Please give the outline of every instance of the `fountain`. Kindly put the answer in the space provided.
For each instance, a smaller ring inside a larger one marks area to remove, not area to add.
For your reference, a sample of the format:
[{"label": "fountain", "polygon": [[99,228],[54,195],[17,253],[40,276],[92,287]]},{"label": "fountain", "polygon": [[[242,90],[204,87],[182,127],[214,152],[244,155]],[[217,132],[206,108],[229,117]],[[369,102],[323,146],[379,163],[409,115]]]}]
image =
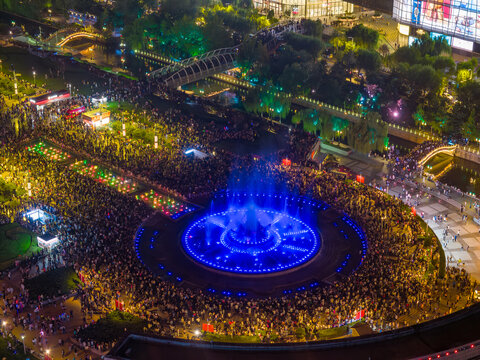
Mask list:
[{"label": "fountain", "polygon": [[[183,234],[182,243],[184,251],[195,261],[207,267],[222,271],[241,274],[263,274],[280,272],[294,268],[306,263],[313,259],[320,249],[320,237],[317,232],[297,215],[301,212],[307,219],[311,216],[313,208],[317,209],[325,206],[325,204],[291,196],[284,196],[276,194],[258,194],[234,193],[225,195],[223,201],[215,202],[211,205],[211,211],[191,224]],[[221,207],[223,211],[214,211],[215,207]]]}]

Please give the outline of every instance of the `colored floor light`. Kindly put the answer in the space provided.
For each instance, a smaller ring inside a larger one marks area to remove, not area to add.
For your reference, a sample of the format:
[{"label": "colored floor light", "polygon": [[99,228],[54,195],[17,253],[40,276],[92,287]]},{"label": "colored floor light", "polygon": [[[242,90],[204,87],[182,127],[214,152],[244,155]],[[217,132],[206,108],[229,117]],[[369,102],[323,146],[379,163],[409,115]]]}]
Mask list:
[{"label": "colored floor light", "polygon": [[102,183],[110,187],[114,188],[118,191],[126,194],[135,192],[138,188],[138,184],[131,179],[121,177],[116,175],[112,172],[107,169],[103,169],[96,165],[90,165],[87,160],[80,160],[70,165],[70,169],[77,172],[82,175],[93,179],[98,182]]},{"label": "colored floor light", "polygon": [[28,151],[35,153],[45,158],[50,161],[58,161],[56,162],[64,161],[70,158],[71,155],[64,151],[60,149],[50,145],[45,144],[45,143],[40,141],[33,145],[27,147]]},{"label": "colored floor light", "polygon": [[136,197],[138,199],[143,201],[153,208],[161,212],[163,215],[171,217],[175,219],[183,215],[191,212],[197,209],[192,205],[176,200],[168,195],[160,194],[153,189]]}]

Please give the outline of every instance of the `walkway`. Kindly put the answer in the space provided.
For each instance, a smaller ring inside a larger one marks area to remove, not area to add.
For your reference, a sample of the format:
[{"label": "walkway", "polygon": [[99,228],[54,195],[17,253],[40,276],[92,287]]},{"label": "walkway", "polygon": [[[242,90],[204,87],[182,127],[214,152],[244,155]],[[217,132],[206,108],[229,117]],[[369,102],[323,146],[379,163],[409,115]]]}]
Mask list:
[{"label": "walkway", "polygon": [[[2,321],[6,321],[6,329],[21,341],[22,334],[25,336],[24,341],[26,348],[33,350],[35,356],[40,359],[44,353],[40,345],[45,344],[44,349],[48,349],[51,360],[63,359],[64,360],[78,359],[100,359],[100,355],[94,352],[81,350],[79,346],[76,346],[77,350],[72,349],[73,343],[70,339],[74,329],[84,324],[80,301],[73,298],[68,298],[65,302],[61,299],[51,304],[45,306],[36,314],[33,307],[28,307],[21,313],[18,319],[25,318],[29,312],[34,320],[37,316],[52,317],[56,318],[63,313],[69,314],[73,312],[73,318],[66,320],[63,324],[66,328],[65,334],[58,332],[45,336],[43,342],[38,341],[35,346],[32,341],[35,338],[40,339],[40,328],[34,329],[38,325],[39,321],[34,321],[35,325],[32,330],[26,329],[19,325],[15,326],[15,317],[13,312],[7,311],[1,311],[6,315],[2,317]],[[11,281],[5,277],[0,280],[0,288],[14,288],[13,294],[18,294],[20,290],[21,275],[19,270],[14,270],[11,274]],[[59,342],[60,338],[64,341],[64,345],[60,347]],[[12,294],[5,296],[9,299],[13,298]],[[62,358],[62,349],[65,356]],[[4,309],[3,302],[1,308]]]},{"label": "walkway", "polygon": [[[441,241],[447,260],[447,265],[463,268],[478,282],[480,282],[480,225],[473,221],[475,214],[475,200],[452,190],[448,196],[436,187],[435,183],[424,178],[418,178],[413,182],[400,183],[388,189],[388,193],[400,198],[410,206],[415,206],[418,216],[423,212],[425,220]],[[365,183],[373,182],[385,189],[386,160],[378,157],[370,157],[353,151],[349,156],[334,155],[339,159],[339,164],[347,167],[355,174],[362,174],[365,178]],[[434,216],[447,215],[447,220],[440,222],[434,222]],[[448,233],[444,241],[443,233],[448,226]],[[468,215],[467,221],[462,221],[462,215]],[[456,242],[451,238],[458,234]],[[406,200],[407,193],[412,197]],[[462,203],[465,210],[461,212]],[[416,195],[419,194],[418,200]]]},{"label": "walkway", "polygon": [[[474,202],[471,198],[463,197],[457,193],[452,193],[448,196],[441,193],[434,183],[428,180],[421,179],[416,179],[415,183],[410,183],[404,188],[412,197],[411,201],[406,201],[404,197],[401,198],[409,205],[414,205],[416,194],[428,192],[429,196],[419,197],[418,204],[416,207],[418,216],[424,213],[424,218],[440,240],[444,249],[447,260],[447,265],[461,267],[471,274],[472,278],[480,282],[480,226],[472,220],[475,215]],[[389,190],[390,194],[400,196],[405,193],[403,186],[396,186]],[[439,215],[446,216],[447,220],[441,221],[435,221],[434,216],[438,217]],[[468,215],[467,221],[462,221],[462,215]],[[462,203],[465,210],[461,212]],[[418,191],[420,187],[426,191]],[[443,236],[446,229],[447,235]],[[455,235],[458,236],[455,242]]]}]

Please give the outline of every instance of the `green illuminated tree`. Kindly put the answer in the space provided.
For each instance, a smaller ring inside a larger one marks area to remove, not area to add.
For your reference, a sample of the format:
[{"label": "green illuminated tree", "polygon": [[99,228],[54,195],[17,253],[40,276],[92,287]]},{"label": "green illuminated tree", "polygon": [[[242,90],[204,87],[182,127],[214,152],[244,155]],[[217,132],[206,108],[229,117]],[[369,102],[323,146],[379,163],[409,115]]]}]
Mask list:
[{"label": "green illuminated tree", "polygon": [[351,29],[346,32],[346,37],[353,37],[356,44],[364,48],[370,49],[374,50],[377,46],[379,38],[379,32],[373,29],[367,27],[361,24],[355,26]]}]

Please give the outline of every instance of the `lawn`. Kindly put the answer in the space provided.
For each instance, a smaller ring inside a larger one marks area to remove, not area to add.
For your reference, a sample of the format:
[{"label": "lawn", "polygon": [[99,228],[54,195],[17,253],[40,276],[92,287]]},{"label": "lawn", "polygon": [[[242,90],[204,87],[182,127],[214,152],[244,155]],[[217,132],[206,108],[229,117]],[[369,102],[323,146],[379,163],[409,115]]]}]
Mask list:
[{"label": "lawn", "polygon": [[32,360],[36,360],[37,358],[31,355],[24,355],[23,350],[23,345],[19,344],[13,346],[12,349],[8,349],[8,343],[9,341],[12,345],[14,342],[10,339],[6,339],[2,337],[0,337],[0,359],[17,360],[26,360],[28,359]]},{"label": "lawn", "polygon": [[41,295],[47,298],[50,298],[68,293],[77,288],[80,281],[73,267],[63,267],[49,271],[27,280],[25,284],[29,292],[29,294],[32,298],[36,298]]},{"label": "lawn", "polygon": [[120,311],[114,311],[109,313],[106,317],[101,319],[85,328],[82,328],[79,332],[79,336],[84,340],[92,340],[100,342],[109,342],[116,341],[126,334],[131,333],[139,334],[144,333],[144,329],[146,328],[147,324],[146,320],[140,318],[128,313]]},{"label": "lawn", "polygon": [[213,333],[206,333],[202,336],[202,340],[206,341],[215,342],[219,342],[242,343],[259,343],[261,339],[257,336],[236,336],[238,335],[233,336],[217,334]]},{"label": "lawn", "polygon": [[14,260],[24,255],[29,255],[40,250],[37,244],[36,235],[23,228],[17,223],[13,223],[0,226],[0,269],[4,269],[14,262]]}]

